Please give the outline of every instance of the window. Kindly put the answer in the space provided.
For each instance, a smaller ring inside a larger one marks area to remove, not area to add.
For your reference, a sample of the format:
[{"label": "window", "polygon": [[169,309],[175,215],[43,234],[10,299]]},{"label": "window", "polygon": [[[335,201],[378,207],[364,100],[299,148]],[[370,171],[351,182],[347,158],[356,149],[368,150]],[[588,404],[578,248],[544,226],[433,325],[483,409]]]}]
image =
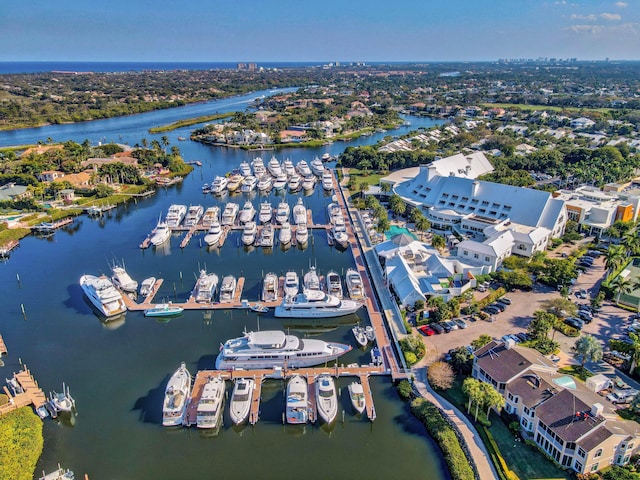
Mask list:
[{"label": "window", "polygon": [[490,257],[489,256],[485,256],[485,261],[488,262],[490,261]]},{"label": "window", "polygon": [[475,260],[476,259],[480,258],[479,257],[479,256],[476,252],[474,255]]},{"label": "window", "polygon": [[592,465],[591,470],[593,472],[597,471],[599,466],[599,463],[596,463]]},{"label": "window", "polygon": [[464,256],[468,256],[469,254],[467,250],[464,250],[463,253]]},{"label": "window", "polygon": [[494,202],[493,204],[492,202],[492,207],[495,208],[500,208],[500,204]]},{"label": "window", "polygon": [[603,452],[603,449],[599,449],[595,452],[594,457],[595,458],[597,458],[601,456]]},{"label": "window", "polygon": [[490,214],[491,215],[495,215],[493,216],[497,215],[497,212],[493,210],[489,212]]},{"label": "window", "polygon": [[487,201],[482,201],[482,205],[484,206],[488,206],[489,204],[489,202]]},{"label": "window", "polygon": [[574,469],[579,472],[581,472],[583,468],[583,464],[577,461],[576,461],[574,465]]},{"label": "window", "polygon": [[513,400],[513,396],[512,393],[509,392],[508,394],[508,398],[509,400]]},{"label": "window", "polygon": [[510,211],[512,207],[508,205],[506,205],[502,208],[506,211]]},{"label": "window", "polygon": [[578,454],[581,458],[585,458],[586,454],[586,452],[580,447],[579,447],[577,452]]}]

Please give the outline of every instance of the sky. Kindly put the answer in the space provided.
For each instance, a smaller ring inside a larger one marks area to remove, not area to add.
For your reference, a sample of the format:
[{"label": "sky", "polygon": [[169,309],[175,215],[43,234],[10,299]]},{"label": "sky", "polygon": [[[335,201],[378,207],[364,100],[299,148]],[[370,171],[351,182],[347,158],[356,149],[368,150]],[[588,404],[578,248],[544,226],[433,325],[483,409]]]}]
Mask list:
[{"label": "sky", "polygon": [[0,0],[0,61],[183,61],[187,62],[382,61],[422,61],[495,60],[501,58],[575,57],[579,59],[640,59],[640,0],[395,0],[38,0]]}]

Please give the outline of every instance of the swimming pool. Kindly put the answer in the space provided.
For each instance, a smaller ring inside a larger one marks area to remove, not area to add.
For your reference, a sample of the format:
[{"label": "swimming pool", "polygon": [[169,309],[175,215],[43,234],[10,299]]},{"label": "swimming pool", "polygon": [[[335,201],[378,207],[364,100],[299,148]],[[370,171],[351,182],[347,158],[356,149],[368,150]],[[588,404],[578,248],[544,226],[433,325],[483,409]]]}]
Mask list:
[{"label": "swimming pool", "polygon": [[392,225],[389,230],[385,231],[385,235],[386,239],[389,239],[395,236],[403,233],[410,236],[415,240],[417,240],[418,239],[416,235],[411,232],[405,227],[401,227],[396,225]]}]

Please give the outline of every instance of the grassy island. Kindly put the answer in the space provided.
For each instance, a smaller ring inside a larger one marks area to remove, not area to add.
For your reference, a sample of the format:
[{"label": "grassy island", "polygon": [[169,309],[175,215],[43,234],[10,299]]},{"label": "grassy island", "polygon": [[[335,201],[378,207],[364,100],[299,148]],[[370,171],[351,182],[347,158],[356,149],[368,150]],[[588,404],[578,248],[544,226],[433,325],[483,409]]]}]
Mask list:
[{"label": "grassy island", "polygon": [[[23,407],[0,417],[0,478],[16,480],[32,480],[37,462],[42,452],[44,443],[42,422],[30,407]],[[6,402],[6,396],[0,394],[0,402]]]}]

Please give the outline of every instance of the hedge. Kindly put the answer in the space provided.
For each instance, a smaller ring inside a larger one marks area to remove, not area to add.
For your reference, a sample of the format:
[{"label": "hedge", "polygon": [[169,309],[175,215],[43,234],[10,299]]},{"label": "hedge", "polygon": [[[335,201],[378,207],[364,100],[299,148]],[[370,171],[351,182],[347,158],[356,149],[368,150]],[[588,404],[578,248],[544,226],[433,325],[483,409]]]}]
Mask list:
[{"label": "hedge", "polygon": [[418,398],[412,401],[411,406],[412,413],[424,424],[428,432],[441,448],[451,476],[452,480],[475,480],[475,475],[472,468],[469,464],[455,432],[435,405],[421,398]]},{"label": "hedge", "polygon": [[0,417],[0,479],[31,480],[34,474],[37,462],[42,452],[44,440],[42,432],[43,428],[43,423],[30,407],[23,407]]},{"label": "hedge", "polygon": [[484,442],[490,454],[493,463],[498,473],[502,480],[519,480],[519,476],[508,467],[502,455],[498,446],[489,430],[483,426],[478,431],[485,437],[486,441]]}]

